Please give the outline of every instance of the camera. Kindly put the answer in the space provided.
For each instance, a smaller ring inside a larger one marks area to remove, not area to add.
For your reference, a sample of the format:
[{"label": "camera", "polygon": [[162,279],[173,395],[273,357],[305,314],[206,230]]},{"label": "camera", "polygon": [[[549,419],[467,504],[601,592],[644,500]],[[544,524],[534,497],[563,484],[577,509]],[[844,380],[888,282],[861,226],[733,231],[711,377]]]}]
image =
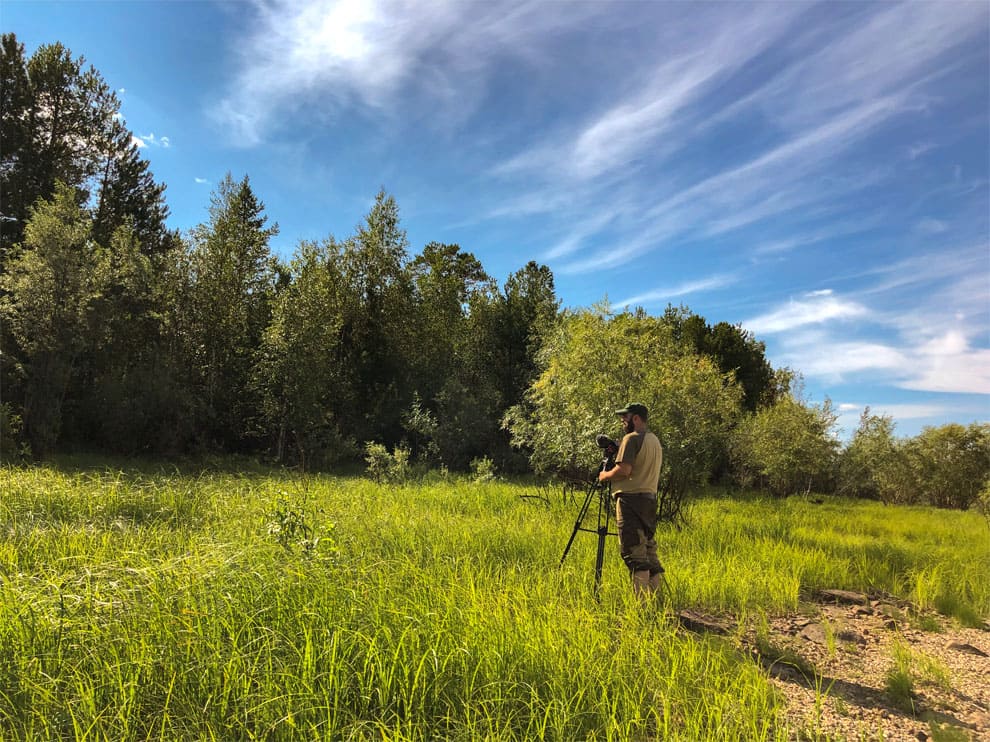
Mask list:
[{"label": "camera", "polygon": [[599,434],[596,438],[596,443],[603,452],[603,460],[599,471],[606,471],[615,466],[615,458],[618,452],[619,447],[616,441],[603,434]]}]

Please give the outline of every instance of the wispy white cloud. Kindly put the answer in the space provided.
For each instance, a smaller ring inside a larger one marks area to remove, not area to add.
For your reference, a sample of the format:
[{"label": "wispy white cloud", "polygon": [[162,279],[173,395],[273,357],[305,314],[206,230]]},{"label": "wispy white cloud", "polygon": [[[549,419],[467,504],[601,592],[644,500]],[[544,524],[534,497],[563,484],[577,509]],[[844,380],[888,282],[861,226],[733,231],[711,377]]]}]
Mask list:
[{"label": "wispy white cloud", "polygon": [[[879,310],[830,290],[817,291],[742,324],[749,330],[775,338],[776,363],[800,369],[807,376],[833,382],[847,382],[857,379],[886,379],[888,384],[906,390],[990,395],[990,348],[986,348],[988,324],[986,297],[989,275],[957,274],[967,263],[961,262],[956,265],[956,276],[941,287],[914,294],[908,311]],[[861,293],[861,300],[877,296],[868,290]]]},{"label": "wispy white cloud", "polygon": [[[804,187],[790,188],[790,184],[799,184],[824,163],[833,160],[838,152],[863,139],[900,109],[897,97],[888,97],[859,105],[762,153],[745,163],[710,176],[653,207],[649,213],[653,218],[673,213],[706,211],[728,221],[726,228],[734,228],[821,200],[818,184],[810,189]],[[860,183],[850,183],[846,192],[863,187]],[[730,217],[720,216],[728,212]]]},{"label": "wispy white cloud", "polygon": [[776,258],[796,250],[816,247],[824,243],[877,229],[883,224],[878,215],[858,214],[855,218],[830,220],[828,224],[789,229],[787,235],[758,240],[752,247],[751,254],[756,261],[765,258]]},{"label": "wispy white cloud", "polygon": [[169,148],[171,144],[169,136],[165,136],[157,137],[153,132],[146,135],[132,135],[132,142],[140,148],[149,146],[165,148]]},{"label": "wispy white cloud", "polygon": [[543,43],[554,34],[576,26],[604,9],[592,3],[571,6],[563,13],[534,1],[519,0],[489,6],[457,2],[420,3],[354,0],[313,0],[303,3],[292,0],[255,1],[251,36],[239,41],[240,72],[212,115],[231,129],[239,143],[252,147],[265,139],[287,108],[332,115],[345,106],[359,105],[385,116],[413,96],[421,97],[450,116],[465,117],[484,93],[484,84],[501,59],[539,57]]},{"label": "wispy white cloud", "polygon": [[883,415],[891,418],[895,425],[895,435],[898,434],[897,424],[904,421],[939,421],[949,418],[970,415],[972,411],[960,406],[948,403],[893,403],[879,402],[851,403],[845,402],[837,405],[838,416],[837,425],[845,433],[844,438],[851,439],[859,425],[862,414],[867,407],[871,415]]},{"label": "wispy white cloud", "polygon": [[907,155],[910,160],[916,160],[931,150],[936,149],[937,145],[931,142],[919,142],[908,147]]},{"label": "wispy white cloud", "polygon": [[985,281],[990,280],[986,273],[990,265],[990,241],[981,241],[970,244],[949,243],[947,248],[934,252],[928,250],[904,258],[895,262],[875,265],[853,273],[854,277],[875,278],[874,283],[860,290],[862,294],[902,293],[909,287],[924,284],[936,285],[942,281],[949,280],[953,281],[976,277]]},{"label": "wispy white cloud", "polygon": [[648,307],[659,304],[665,304],[674,299],[689,295],[726,287],[735,283],[738,279],[736,275],[722,274],[691,281],[683,282],[673,286],[659,288],[618,301],[614,302],[615,306],[622,307],[634,307],[639,306]]},{"label": "wispy white cloud", "polygon": [[833,383],[848,383],[856,379],[887,380],[893,387],[916,391],[969,394],[990,394],[990,350],[971,348],[968,344],[958,345],[958,337],[939,338],[933,343],[913,345],[908,341],[900,345],[878,341],[845,341],[831,334],[823,334],[813,343],[792,339],[784,343],[784,349],[779,355],[779,363],[801,370],[805,376]]},{"label": "wispy white cloud", "polygon": [[[907,117],[923,117],[941,92],[936,84],[958,64],[951,52],[976,37],[986,25],[987,10],[974,4],[949,9],[932,3],[880,6],[789,25],[787,18],[773,26],[758,23],[734,45],[723,34],[722,21],[735,28],[740,17],[727,10],[703,32],[681,17],[670,18],[673,39],[649,75],[605,108],[591,111],[583,125],[575,129],[559,128],[495,166],[493,173],[501,177],[534,179],[552,178],[559,191],[622,171],[634,183],[645,158],[659,178],[642,179],[636,218],[614,223],[612,238],[602,233],[600,241],[644,243],[648,229],[657,238],[644,249],[657,249],[677,236],[720,236],[785,216],[798,223],[828,220],[827,228],[805,228],[800,235],[771,240],[756,248],[755,255],[778,255],[800,247],[871,228],[861,213],[862,195],[898,177],[895,163],[860,165],[852,153],[872,137]],[[779,127],[764,149],[743,158],[726,157],[703,160],[695,171],[663,167],[702,142],[707,132],[759,116]],[[562,271],[580,274],[619,264],[614,250],[570,240],[554,257],[568,256]],[[747,64],[754,64],[762,51],[775,46],[783,32],[789,54],[774,74],[753,86],[746,74]],[[612,188],[606,186],[572,201],[574,211],[611,208]],[[906,150],[911,158],[941,145],[928,139]],[[938,234],[945,221],[932,217],[919,228]],[[691,54],[714,47],[727,53]],[[794,4],[786,7],[806,11],[812,6]],[[711,171],[712,161],[723,165]]]},{"label": "wispy white cloud", "polygon": [[194,177],[194,182],[198,184],[208,184],[209,182],[207,179],[198,177]]},{"label": "wispy white cloud", "polygon": [[947,231],[949,227],[944,221],[930,217],[926,217],[920,221],[915,226],[915,230],[924,235],[936,235]]},{"label": "wispy white cloud", "polygon": [[[856,302],[836,297],[830,290],[819,290],[806,295],[801,300],[794,300],[768,313],[751,318],[742,322],[746,328],[758,335],[786,332],[809,325],[817,325],[838,320],[848,320],[866,317],[869,313],[865,306]],[[855,353],[861,352],[856,348]]]},{"label": "wispy white cloud", "polygon": [[617,218],[618,214],[608,209],[604,209],[581,221],[572,227],[564,237],[558,241],[544,255],[544,260],[552,260],[566,256],[579,249],[585,242],[599,233]]},{"label": "wispy white cloud", "polygon": [[919,404],[904,403],[900,404],[879,403],[870,405],[871,414],[886,415],[896,420],[930,419],[952,414],[959,411],[957,407],[949,404],[935,404],[931,403]]},{"label": "wispy white cloud", "polygon": [[499,175],[544,173],[550,164],[556,177],[567,176],[583,182],[627,167],[644,154],[655,160],[659,156],[668,156],[677,150],[697,118],[695,107],[720,84],[778,40],[803,9],[798,4],[773,6],[722,6],[717,15],[708,15],[701,10],[692,14],[675,14],[662,20],[666,35],[661,45],[662,57],[646,56],[647,64],[652,64],[652,71],[641,75],[637,85],[623,95],[607,97],[605,108],[590,113],[585,121],[575,127],[558,131],[495,166],[493,172]]},{"label": "wispy white cloud", "polygon": [[899,349],[880,342],[856,341],[845,341],[823,333],[815,343],[790,342],[786,344],[790,350],[784,356],[790,359],[792,367],[799,368],[808,376],[839,380],[856,373],[881,371],[887,373],[897,373],[909,367],[910,357]]},{"label": "wispy white cloud", "polygon": [[990,395],[990,348],[972,348],[964,332],[955,330],[929,340],[917,346],[910,367],[911,373],[899,385],[906,389],[945,392],[964,392]]}]

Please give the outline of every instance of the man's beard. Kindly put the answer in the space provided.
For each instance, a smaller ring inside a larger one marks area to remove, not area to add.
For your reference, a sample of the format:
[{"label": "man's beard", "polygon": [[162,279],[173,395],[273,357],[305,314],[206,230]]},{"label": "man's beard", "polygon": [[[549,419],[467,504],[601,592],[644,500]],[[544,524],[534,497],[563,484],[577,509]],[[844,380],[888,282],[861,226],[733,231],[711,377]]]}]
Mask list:
[{"label": "man's beard", "polygon": [[623,427],[624,433],[628,434],[635,432],[635,426],[634,422],[631,418],[628,420],[623,422]]}]

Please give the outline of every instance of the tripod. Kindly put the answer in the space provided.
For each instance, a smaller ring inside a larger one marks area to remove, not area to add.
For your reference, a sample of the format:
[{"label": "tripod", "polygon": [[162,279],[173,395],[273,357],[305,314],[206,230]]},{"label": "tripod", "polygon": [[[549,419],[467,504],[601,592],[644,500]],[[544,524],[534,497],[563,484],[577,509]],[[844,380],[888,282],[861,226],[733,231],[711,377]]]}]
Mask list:
[{"label": "tripod", "polygon": [[[598,540],[594,577],[594,592],[596,600],[599,599],[606,539],[608,535],[618,535],[617,531],[610,531],[609,527],[612,515],[611,483],[598,482],[596,478],[588,487],[585,499],[580,510],[571,535],[563,552],[559,566],[562,566],[578,532],[582,531],[598,534]],[[597,527],[593,529],[582,524],[592,504],[596,499],[598,504]],[[606,466],[604,462],[599,472]]]}]

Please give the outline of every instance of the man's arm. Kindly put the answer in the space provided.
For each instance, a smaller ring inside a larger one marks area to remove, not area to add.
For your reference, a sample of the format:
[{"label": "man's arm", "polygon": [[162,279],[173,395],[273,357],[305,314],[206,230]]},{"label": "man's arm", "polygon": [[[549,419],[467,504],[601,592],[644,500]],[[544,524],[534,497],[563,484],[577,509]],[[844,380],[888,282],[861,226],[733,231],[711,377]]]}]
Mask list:
[{"label": "man's arm", "polygon": [[599,472],[598,481],[603,482],[627,479],[632,475],[633,466],[629,463],[624,462],[616,464],[611,470]]}]

